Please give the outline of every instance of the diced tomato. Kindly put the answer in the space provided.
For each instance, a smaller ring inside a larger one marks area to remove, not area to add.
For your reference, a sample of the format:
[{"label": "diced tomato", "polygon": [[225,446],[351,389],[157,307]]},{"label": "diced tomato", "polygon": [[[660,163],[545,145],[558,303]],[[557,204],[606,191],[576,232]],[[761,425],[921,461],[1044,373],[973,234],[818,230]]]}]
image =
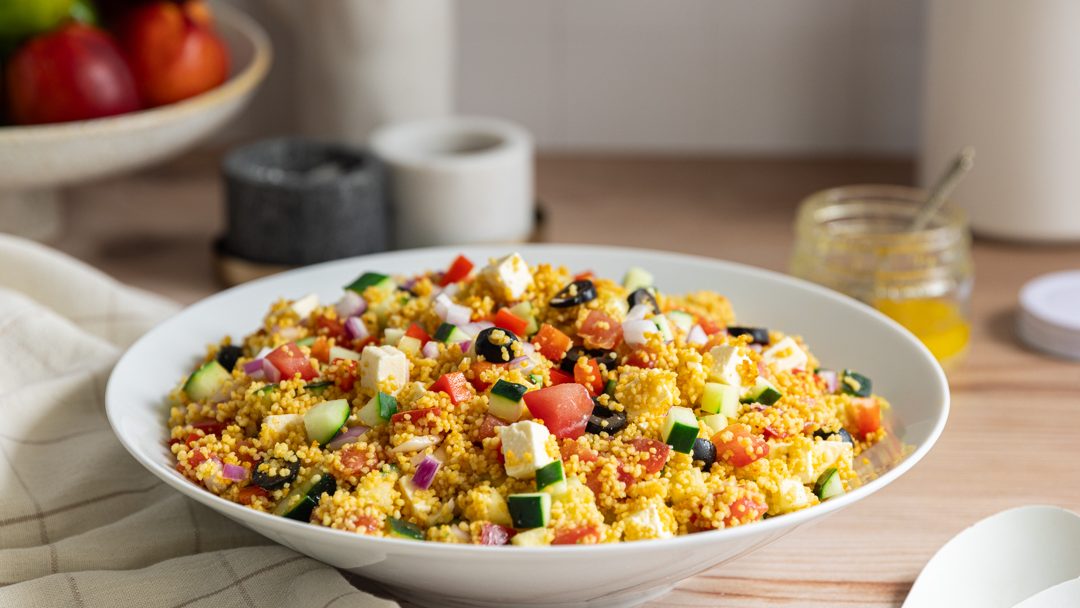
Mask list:
[{"label": "diced tomato", "polygon": [[730,506],[730,514],[724,519],[725,525],[729,527],[734,525],[746,523],[760,519],[768,509],[768,505],[763,502],[759,502],[748,496],[737,498]]},{"label": "diced tomato", "polygon": [[[602,484],[600,478],[603,468],[602,466],[596,466],[586,477],[585,485],[591,489],[597,499],[602,493]],[[623,483],[628,487],[634,484],[635,480],[626,470],[622,462],[617,462],[617,479]]]},{"label": "diced tomato", "polygon": [[378,450],[367,444],[352,443],[343,447],[338,454],[342,468],[346,473],[360,477],[379,467],[382,463]]},{"label": "diced tomato", "polygon": [[289,343],[279,347],[267,355],[266,359],[281,372],[283,379],[291,379],[298,373],[303,380],[312,380],[318,375],[316,370],[309,359],[295,343]]},{"label": "diced tomato", "polygon": [[520,337],[525,336],[528,325],[528,320],[519,317],[515,315],[508,309],[504,307],[499,309],[494,317],[493,322],[495,326],[508,330]]},{"label": "diced tomato", "polygon": [[635,367],[652,369],[656,367],[657,362],[654,353],[644,348],[640,348],[632,351],[627,357],[627,364]]},{"label": "diced tomato", "polygon": [[574,376],[557,368],[551,368],[549,371],[549,377],[552,386],[570,383],[575,383]]},{"label": "diced tomato", "polygon": [[194,469],[210,458],[208,457],[203,449],[197,449],[194,454],[190,454],[186,463],[190,469]]},{"label": "diced tomato", "polygon": [[206,435],[220,435],[228,425],[228,421],[223,422],[215,420],[207,420],[194,423],[192,425],[193,429],[201,430]]},{"label": "diced tomato", "polygon": [[479,440],[498,436],[497,428],[503,426],[507,426],[507,423],[496,417],[488,413],[483,420],[479,429],[478,436]]},{"label": "diced tomato", "polygon": [[782,439],[788,437],[789,434],[786,432],[780,432],[775,430],[770,426],[765,426],[763,429],[763,435],[766,440],[771,439]]},{"label": "diced tomato", "polygon": [[700,316],[697,321],[707,335],[713,335],[724,331],[726,327],[717,323],[706,317]]},{"label": "diced tomato", "polygon": [[591,279],[595,276],[593,270],[586,270],[581,272],[574,276],[573,280],[576,281],[582,280]]},{"label": "diced tomato", "polygon": [[561,331],[550,325],[545,323],[540,328],[538,332],[533,338],[533,342],[542,355],[553,362],[559,362],[572,346],[572,342],[571,338]]},{"label": "diced tomato", "polygon": [[328,376],[333,378],[336,386],[344,392],[348,392],[352,390],[357,378],[358,362],[350,359],[335,360],[333,367],[328,372]]},{"label": "diced tomato", "polygon": [[648,455],[645,459],[640,461],[647,473],[656,473],[663,469],[667,461],[670,451],[670,446],[663,442],[645,437],[640,437],[631,441],[631,445],[638,453]]},{"label": "diced tomato", "polygon": [[516,533],[513,529],[500,525],[492,523],[484,523],[481,530],[481,535],[480,544],[495,546],[507,544]]},{"label": "diced tomato", "polygon": [[765,439],[752,433],[751,429],[745,424],[737,423],[728,426],[714,435],[711,439],[716,448],[718,458],[737,467],[742,467],[748,465],[769,454],[769,446]]},{"label": "diced tomato", "polygon": [[420,341],[422,346],[431,340],[430,335],[418,324],[414,322],[409,327],[403,335],[414,338]]},{"label": "diced tomato", "polygon": [[526,405],[533,417],[541,419],[552,434],[561,439],[575,439],[583,434],[594,405],[585,387],[579,384],[570,383],[545,388],[525,393],[524,398]]},{"label": "diced tomato", "polygon": [[590,396],[594,397],[598,395],[603,391],[605,382],[603,376],[601,375],[599,366],[595,359],[584,357],[580,357],[577,361],[574,368],[574,381],[579,384],[585,386]]},{"label": "diced tomato", "polygon": [[592,349],[602,349],[609,350],[617,347],[622,340],[622,325],[609,315],[599,310],[592,310],[578,329],[578,334],[583,340],[585,347]]},{"label": "diced tomato", "polygon": [[256,497],[266,497],[270,494],[265,489],[258,486],[251,485],[240,489],[236,500],[242,504],[250,505]]},{"label": "diced tomato", "polygon": [[394,413],[391,417],[391,424],[405,424],[407,417],[409,422],[427,434],[433,433],[436,426],[436,421],[442,413],[440,407],[430,407]]},{"label": "diced tomato", "polygon": [[379,339],[377,336],[370,336],[364,339],[355,339],[348,343],[348,347],[356,352],[361,352],[367,346],[373,344],[377,344]]},{"label": "diced tomato", "polygon": [[190,433],[185,440],[186,445],[191,446],[202,437],[197,433]]},{"label": "diced tomato", "polygon": [[439,283],[440,286],[444,287],[462,280],[466,278],[474,267],[473,263],[463,255],[458,255],[454,260],[447,271],[443,275]]},{"label": "diced tomato", "polygon": [[471,376],[469,382],[477,392],[485,392],[491,385],[481,379],[481,375],[485,372],[495,367],[504,366],[507,364],[499,364],[486,361],[475,361],[470,368]]},{"label": "diced tomato", "polygon": [[453,372],[444,374],[431,386],[429,390],[446,393],[455,406],[469,399],[472,394],[468,381],[462,372]]},{"label": "diced tomato", "polygon": [[585,525],[556,531],[552,543],[554,545],[566,545],[583,543],[581,541],[592,541],[588,544],[599,542],[599,531],[595,525]]},{"label": "diced tomato", "polygon": [[324,336],[319,336],[310,347],[312,357],[320,361],[321,363],[326,364],[330,362],[330,345],[328,339]]},{"label": "diced tomato", "polygon": [[590,448],[581,445],[576,441],[567,439],[560,442],[560,451],[563,461],[569,461],[573,455],[577,455],[580,461],[585,462],[595,462],[598,458],[598,453]]},{"label": "diced tomato", "polygon": [[868,398],[860,398],[852,399],[853,410],[859,438],[864,440],[870,435],[878,431],[881,427],[881,410],[880,405],[874,397]]},{"label": "diced tomato", "polygon": [[357,531],[366,534],[374,534],[383,528],[383,524],[379,518],[369,515],[356,515],[352,517],[352,521],[355,526]]},{"label": "diced tomato", "polygon": [[321,316],[316,318],[316,332],[320,335],[330,338],[334,338],[339,344],[348,337],[343,321],[339,319]]}]

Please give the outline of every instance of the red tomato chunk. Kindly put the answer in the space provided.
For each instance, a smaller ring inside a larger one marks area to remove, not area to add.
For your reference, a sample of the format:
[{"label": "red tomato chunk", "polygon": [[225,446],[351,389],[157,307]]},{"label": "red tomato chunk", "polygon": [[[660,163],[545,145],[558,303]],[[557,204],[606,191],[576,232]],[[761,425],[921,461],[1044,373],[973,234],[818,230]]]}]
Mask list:
[{"label": "red tomato chunk", "polygon": [[621,324],[605,313],[598,310],[592,310],[578,329],[578,334],[582,339],[586,347],[592,349],[602,349],[609,350],[615,348],[622,340],[622,331]]},{"label": "red tomato chunk", "polygon": [[469,383],[462,372],[453,372],[442,375],[428,390],[446,393],[450,397],[452,404],[457,405],[469,399],[472,394]]},{"label": "red tomato chunk", "polygon": [[716,447],[717,457],[737,467],[742,467],[748,465],[769,454],[769,446],[763,437],[753,434],[750,428],[746,425],[737,423],[730,425],[712,437],[712,441]]},{"label": "red tomato chunk", "polygon": [[439,283],[440,286],[444,287],[453,283],[459,282],[467,277],[475,265],[469,259],[462,255],[458,255],[454,260],[449,268],[443,275]]},{"label": "red tomato chunk", "polygon": [[311,380],[319,375],[309,359],[295,343],[289,343],[279,347],[267,355],[266,359],[281,372],[283,379],[291,379],[298,373],[303,380]]},{"label": "red tomato chunk", "polygon": [[594,405],[592,399],[583,385],[570,383],[546,388],[525,393],[524,399],[527,407],[534,418],[542,419],[544,423],[552,434],[561,439],[576,439],[583,434]]}]

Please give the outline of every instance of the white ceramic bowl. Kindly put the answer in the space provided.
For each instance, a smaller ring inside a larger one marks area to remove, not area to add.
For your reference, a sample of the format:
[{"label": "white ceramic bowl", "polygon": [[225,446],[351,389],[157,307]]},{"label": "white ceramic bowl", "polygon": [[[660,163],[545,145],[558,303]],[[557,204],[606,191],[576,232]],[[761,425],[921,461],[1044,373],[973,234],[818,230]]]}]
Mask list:
[{"label": "white ceramic bowl", "polygon": [[880,490],[916,464],[931,448],[944,427],[950,399],[946,379],[936,361],[917,339],[891,320],[856,301],[814,285],[776,273],[704,258],[644,250],[568,245],[523,245],[516,247],[530,263],[553,262],[618,278],[631,264],[646,267],[655,274],[659,288],[670,293],[710,288],[729,296],[742,322],[778,328],[802,335],[826,365],[856,367],[874,379],[875,391],[889,398],[900,423],[898,434],[915,450],[892,469],[857,490],[810,509],[740,527],[661,540],[606,545],[529,548],[451,545],[369,537],[297,522],[254,511],[222,499],[192,484],[175,471],[165,443],[166,393],[191,369],[209,342],[254,331],[272,300],[315,292],[325,301],[336,301],[344,285],[366,270],[405,274],[443,267],[460,251],[477,261],[506,253],[506,247],[476,247],[409,250],[321,264],[248,283],[203,300],[152,330],[128,351],[115,368],[107,388],[107,412],[113,428],[123,444],[140,463],[175,489],[273,540],[335,566],[389,585],[401,596],[425,606],[616,606],[637,604],[661,594],[678,581],[755,550],[806,523],[843,508]]},{"label": "white ceramic bowl", "polygon": [[146,110],[97,119],[44,125],[0,127],[0,190],[9,192],[59,186],[138,168],[162,161],[183,151],[215,132],[245,106],[268,71],[271,60],[270,44],[264,30],[246,15],[221,4],[215,4],[216,28],[228,46],[231,56],[231,76],[225,83],[207,92],[179,102]]}]

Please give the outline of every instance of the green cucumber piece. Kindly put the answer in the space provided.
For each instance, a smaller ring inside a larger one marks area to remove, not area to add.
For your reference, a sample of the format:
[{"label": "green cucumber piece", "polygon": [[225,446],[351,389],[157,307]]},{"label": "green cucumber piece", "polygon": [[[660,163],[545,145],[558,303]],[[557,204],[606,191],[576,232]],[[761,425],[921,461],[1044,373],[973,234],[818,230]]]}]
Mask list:
[{"label": "green cucumber piece", "polygon": [[337,399],[320,403],[314,406],[305,413],[304,422],[308,439],[324,445],[330,441],[344,425],[351,412],[348,400],[344,399]]},{"label": "green cucumber piece", "polygon": [[201,401],[216,395],[231,375],[217,360],[211,360],[200,367],[188,378],[183,387],[183,391],[194,401]]},{"label": "green cucumber piece", "polygon": [[384,335],[383,344],[394,346],[396,347],[405,334],[405,330],[400,328],[386,328],[384,331]]},{"label": "green cucumber piece", "polygon": [[388,521],[389,531],[389,535],[392,537],[410,540],[416,540],[423,541],[425,538],[423,530],[417,525],[407,521],[391,517]]},{"label": "green cucumber piece", "polygon": [[688,333],[696,321],[692,315],[683,311],[676,310],[669,312],[665,315],[671,323],[680,329],[684,333]]},{"label": "green cucumber piece", "polygon": [[488,411],[494,416],[508,422],[515,422],[520,419],[524,412],[525,407],[523,397],[528,387],[500,379],[490,389]]},{"label": "green cucumber piece", "polygon": [[525,330],[526,336],[531,336],[539,331],[539,325],[534,314],[531,303],[527,301],[523,301],[510,308],[510,312],[519,318],[527,321],[527,326]]},{"label": "green cucumber piece", "polygon": [[513,524],[515,528],[524,529],[545,527],[550,519],[551,495],[544,492],[533,492],[529,493],[512,494],[508,496],[508,506]]},{"label": "green cucumber piece", "polygon": [[313,345],[317,338],[316,336],[309,336],[304,338],[303,338],[296,341],[295,344],[299,346],[311,347]]},{"label": "green cucumber piece", "polygon": [[338,346],[332,346],[329,352],[329,360],[332,361],[339,359],[361,361],[361,354],[353,350]]},{"label": "green cucumber piece", "polygon": [[706,382],[704,388],[701,400],[701,409],[711,414],[722,414],[728,417],[737,417],[739,407],[739,392],[736,387],[714,382]]},{"label": "green cucumber piece", "polygon": [[564,470],[563,464],[560,460],[556,460],[536,470],[535,476],[536,488],[538,492],[546,492],[558,496],[566,493],[567,489],[567,482]]},{"label": "green cucumber piece", "polygon": [[615,395],[615,390],[618,382],[614,379],[609,379],[605,384],[604,390],[603,392],[613,399]]},{"label": "green cucumber piece", "polygon": [[688,408],[679,406],[673,406],[668,410],[662,430],[662,436],[665,442],[675,451],[688,454],[692,452],[694,443],[699,433],[699,426],[693,411]]},{"label": "green cucumber piece", "polygon": [[842,392],[846,394],[858,397],[869,397],[872,393],[872,381],[866,376],[849,369],[845,369],[842,374],[839,382]]},{"label": "green cucumber piece", "polygon": [[517,533],[511,540],[511,544],[515,546],[529,547],[544,546],[550,544],[547,540],[547,530],[544,528],[536,528],[534,529]]},{"label": "green cucumber piece", "polygon": [[345,287],[345,289],[350,290],[362,295],[367,288],[374,287],[386,292],[391,292],[395,290],[396,286],[393,280],[389,277],[382,274],[371,272],[364,272],[361,276]]},{"label": "green cucumber piece", "polygon": [[773,405],[784,395],[775,387],[763,378],[759,377],[754,385],[741,400],[744,403],[759,403],[763,405]]},{"label": "green cucumber piece", "polygon": [[622,282],[624,287],[627,291],[632,292],[640,288],[652,287],[654,283],[654,278],[651,273],[639,267],[632,267],[627,270]]},{"label": "green cucumber piece", "polygon": [[662,337],[664,342],[669,342],[673,340],[674,336],[668,318],[660,314],[652,319]]},{"label": "green cucumber piece", "polygon": [[824,501],[830,498],[844,494],[843,485],[838,470],[834,467],[830,467],[820,476],[815,485],[814,492],[820,500]]},{"label": "green cucumber piece", "polygon": [[723,414],[711,414],[700,419],[711,430],[714,435],[728,427],[729,422],[727,417]]},{"label": "green cucumber piece", "polygon": [[530,374],[529,381],[534,385],[538,387],[542,385],[543,377],[539,374]]},{"label": "green cucumber piece", "polygon": [[435,340],[445,343],[457,343],[466,341],[470,339],[466,333],[454,325],[443,322],[438,328],[434,336]]},{"label": "green cucumber piece", "polygon": [[386,424],[397,411],[397,401],[393,396],[379,391],[358,413],[359,419],[366,425],[370,427],[374,427]]},{"label": "green cucumber piece", "polygon": [[[304,387],[307,391],[315,393],[319,393],[323,392],[326,388],[333,385],[333,382],[323,380],[325,381],[319,381],[313,382],[308,384]],[[269,385],[272,386],[277,386],[275,385]]]},{"label": "green cucumber piece", "polygon": [[318,470],[313,475],[297,486],[275,507],[274,514],[299,521],[309,521],[312,510],[318,503],[323,493],[333,494],[336,489],[336,481],[332,475],[325,470]]}]

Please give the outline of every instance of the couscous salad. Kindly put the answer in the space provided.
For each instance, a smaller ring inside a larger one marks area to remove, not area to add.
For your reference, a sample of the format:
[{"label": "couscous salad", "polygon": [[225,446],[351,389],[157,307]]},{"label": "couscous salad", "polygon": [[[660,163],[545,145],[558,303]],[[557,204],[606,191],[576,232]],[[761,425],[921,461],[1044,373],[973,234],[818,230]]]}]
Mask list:
[{"label": "couscous salad", "polygon": [[872,393],[870,379],[850,369],[824,369],[800,338],[767,328],[739,326],[728,299],[709,290],[677,295],[660,292],[648,270],[630,267],[620,282],[541,263],[533,266],[513,253],[474,269],[474,262],[460,255],[445,269],[405,277],[366,272],[346,287],[339,301],[323,304],[314,295],[273,303],[259,330],[238,342],[224,337],[171,395],[170,446],[180,473],[221,497],[261,511],[354,533],[441,542],[528,546],[629,541],[667,537],[739,525],[809,507],[848,491],[857,483],[854,459],[887,434],[880,420],[888,403]]}]

